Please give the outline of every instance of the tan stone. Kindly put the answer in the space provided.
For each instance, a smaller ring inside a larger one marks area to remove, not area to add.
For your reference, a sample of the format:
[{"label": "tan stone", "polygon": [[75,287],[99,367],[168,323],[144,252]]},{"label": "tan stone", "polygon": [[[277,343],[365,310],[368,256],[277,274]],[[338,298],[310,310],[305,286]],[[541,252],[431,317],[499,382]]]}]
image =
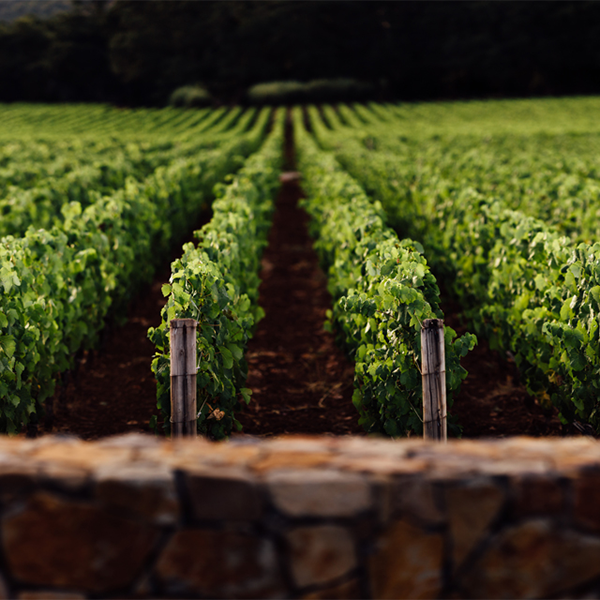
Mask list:
[{"label": "tan stone", "polygon": [[89,482],[91,478],[91,474],[89,469],[57,462],[45,461],[39,465],[39,481],[47,480],[51,482],[54,488],[60,488],[69,491],[81,491]]},{"label": "tan stone", "polygon": [[577,477],[572,481],[573,489],[573,509],[575,521],[584,527],[596,531],[600,531],[600,470],[585,470]]},{"label": "tan stone", "polygon": [[101,465],[131,462],[134,456],[134,450],[126,447],[117,448],[103,447],[93,443],[79,441],[77,442],[61,443],[57,442],[43,445],[31,452],[31,458],[43,467],[43,463],[53,464],[58,463],[65,467],[76,468],[88,472]]},{"label": "tan stone", "polygon": [[325,583],[341,577],[356,567],[356,552],[353,538],[345,527],[330,525],[318,525],[296,528],[288,532],[286,537],[290,550],[291,567],[293,576],[297,586],[302,587]]},{"label": "tan stone", "polygon": [[179,506],[173,474],[168,468],[152,465],[133,463],[128,465],[99,470],[96,475],[95,494],[102,504],[123,513],[123,516],[129,516],[135,518],[143,518],[159,524],[175,524],[179,517]]},{"label": "tan stone", "polygon": [[377,437],[351,436],[345,436],[338,438],[332,438],[335,443],[335,448],[339,454],[346,456],[364,457],[369,456],[381,458],[391,456],[398,459],[413,455],[421,449],[428,446],[428,442],[421,439],[404,439],[400,441],[396,441],[385,438]]},{"label": "tan stone", "polygon": [[442,479],[462,478],[478,476],[507,475],[546,472],[552,465],[547,450],[547,443],[540,441],[539,448],[531,444],[532,440],[517,437],[516,441],[508,440],[489,441],[461,440],[450,441],[446,446],[437,447],[433,444],[419,449],[414,453],[414,458],[427,459],[431,462],[430,476]]},{"label": "tan stone", "polygon": [[564,496],[561,484],[557,476],[555,475],[536,475],[520,477],[511,479],[511,485],[514,495],[514,512],[517,517],[540,515],[558,515],[564,510]]},{"label": "tan stone", "polygon": [[327,452],[306,452],[281,450],[276,453],[270,453],[264,456],[259,460],[252,462],[251,468],[259,473],[276,469],[293,468],[307,468],[323,466],[330,462],[332,458],[331,454]]},{"label": "tan stone", "polygon": [[306,600],[357,600],[363,597],[360,588],[360,582],[356,579],[351,580],[338,585],[329,587],[308,593],[300,596],[301,599]]},{"label": "tan stone", "polygon": [[126,587],[136,577],[158,538],[158,532],[145,525],[133,522],[81,502],[68,501],[45,492],[38,492],[19,508],[5,514],[2,520],[2,539],[4,556],[14,578],[26,584],[88,590],[92,592],[101,592]]},{"label": "tan stone", "polygon": [[205,466],[219,466],[242,467],[261,456],[264,452],[259,445],[248,445],[230,444],[223,442],[216,443],[212,442],[203,442],[199,446],[188,441],[178,440],[173,443],[172,453],[169,458],[172,465],[183,469],[201,468]]},{"label": "tan stone", "polygon": [[565,474],[571,474],[585,468],[595,467],[596,468],[600,467],[600,444],[597,440],[581,437],[579,438],[572,438],[555,442],[553,460],[555,470]]},{"label": "tan stone", "polygon": [[257,520],[262,516],[263,502],[256,482],[242,472],[224,472],[216,471],[212,474],[186,473],[184,477],[189,494],[189,500],[193,516],[198,520]]},{"label": "tan stone", "polygon": [[342,456],[331,461],[329,467],[344,470],[362,472],[366,474],[389,475],[400,475],[420,473],[426,473],[429,467],[430,461],[414,459],[395,459],[391,457],[355,457]]},{"label": "tan stone", "polygon": [[147,449],[153,449],[164,445],[165,440],[151,434],[137,433],[127,433],[103,438],[95,442],[96,446],[104,448],[125,448],[143,452]]},{"label": "tan stone", "polygon": [[291,434],[274,438],[266,439],[260,444],[264,450],[270,454],[284,451],[289,452],[306,452],[311,453],[330,452],[333,454],[337,448],[339,440],[335,438],[322,436],[313,436],[297,434]]},{"label": "tan stone", "polygon": [[475,562],[460,583],[465,596],[476,598],[530,598],[556,596],[600,576],[600,539],[556,527],[548,520],[534,519],[504,530],[492,539],[489,548]]},{"label": "tan stone", "polygon": [[444,493],[452,545],[453,568],[458,569],[467,556],[481,539],[497,516],[505,500],[504,492],[491,480],[484,478],[479,478],[474,480],[446,486]]},{"label": "tan stone", "polygon": [[33,591],[22,591],[18,596],[18,600],[85,600],[86,596],[83,594],[74,592],[50,590],[37,590]]},{"label": "tan stone", "polygon": [[399,520],[392,523],[381,535],[375,553],[369,558],[368,565],[373,597],[380,599],[415,598],[435,598],[439,596],[442,588],[443,540],[442,534],[426,532],[404,520]]},{"label": "tan stone", "polygon": [[288,595],[281,579],[275,548],[271,541],[249,534],[218,530],[199,529],[177,531],[169,541],[156,563],[156,575],[167,593],[181,595],[185,594],[205,596],[213,598],[247,598],[256,597],[275,598]]},{"label": "tan stone", "polygon": [[372,496],[370,486],[365,478],[358,474],[326,470],[309,469],[298,471],[276,471],[267,474],[266,480],[275,505],[281,511],[292,516],[315,516],[348,517],[369,509],[372,505]]}]

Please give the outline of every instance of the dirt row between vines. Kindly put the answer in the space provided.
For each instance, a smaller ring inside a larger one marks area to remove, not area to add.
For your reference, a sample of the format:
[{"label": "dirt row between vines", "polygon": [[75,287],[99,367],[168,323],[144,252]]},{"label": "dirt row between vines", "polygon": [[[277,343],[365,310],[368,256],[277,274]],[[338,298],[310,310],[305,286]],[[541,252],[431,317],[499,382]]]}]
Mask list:
[{"label": "dirt row between vines", "polygon": [[[308,215],[297,206],[302,194],[300,183],[292,178],[285,178],[277,198],[273,225],[262,261],[260,303],[266,314],[259,324],[246,354],[249,367],[247,387],[253,390],[252,403],[243,407],[238,417],[243,425],[243,435],[270,436],[289,433],[341,435],[365,433],[358,424],[358,414],[351,402],[354,372],[353,365],[335,343],[334,336],[323,329],[326,310],[332,306],[325,275],[320,268],[307,231]],[[126,432],[149,432],[149,418],[157,412],[155,400],[155,383],[150,367],[154,348],[145,335],[149,326],[158,326],[164,301],[160,289],[171,271],[167,262],[149,287],[143,290],[130,309],[128,323],[107,333],[102,350],[84,354],[76,374],[58,391],[54,400],[55,414],[52,427],[40,427],[40,432],[72,434],[89,440]],[[515,366],[481,342],[462,362],[469,374],[451,412],[458,417],[465,437],[472,438],[517,435],[547,436],[573,434],[573,429],[561,426],[554,410],[544,410],[520,385]],[[459,307],[449,302],[443,306],[447,323],[459,331],[465,330],[459,319]],[[293,142],[289,134],[286,146],[286,170],[294,171]]]}]

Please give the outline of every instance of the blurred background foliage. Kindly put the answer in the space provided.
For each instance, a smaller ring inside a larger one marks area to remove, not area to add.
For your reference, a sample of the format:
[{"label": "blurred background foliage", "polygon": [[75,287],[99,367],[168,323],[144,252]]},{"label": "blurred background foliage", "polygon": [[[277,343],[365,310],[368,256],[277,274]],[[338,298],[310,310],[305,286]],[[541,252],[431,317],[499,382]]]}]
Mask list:
[{"label": "blurred background foliage", "polygon": [[[76,0],[72,2],[0,0],[0,101],[106,101],[124,105],[164,105],[174,98],[176,102],[204,102],[204,92],[213,103],[297,101],[318,101],[338,98],[342,88],[355,99],[403,100],[600,93],[600,3],[591,1],[519,2],[474,1],[452,2],[382,2],[375,0],[359,2],[274,0],[234,1],[184,1]],[[173,93],[184,86],[187,92]]]}]

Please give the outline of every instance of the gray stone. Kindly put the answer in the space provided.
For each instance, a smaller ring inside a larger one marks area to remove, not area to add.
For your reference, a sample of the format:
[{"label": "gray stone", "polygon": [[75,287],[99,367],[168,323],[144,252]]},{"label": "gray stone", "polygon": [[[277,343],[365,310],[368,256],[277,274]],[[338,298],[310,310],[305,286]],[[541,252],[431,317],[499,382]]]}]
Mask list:
[{"label": "gray stone", "polygon": [[265,477],[275,506],[281,511],[292,516],[351,517],[372,507],[372,496],[370,486],[366,479],[361,475],[353,473],[347,473],[330,470],[307,469],[295,471],[278,471],[270,473]]}]

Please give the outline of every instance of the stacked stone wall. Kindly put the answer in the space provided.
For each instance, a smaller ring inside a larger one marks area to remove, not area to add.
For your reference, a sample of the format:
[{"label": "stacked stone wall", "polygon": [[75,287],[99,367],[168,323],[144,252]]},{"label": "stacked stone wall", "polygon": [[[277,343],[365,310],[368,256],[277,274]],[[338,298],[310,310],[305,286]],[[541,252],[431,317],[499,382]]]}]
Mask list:
[{"label": "stacked stone wall", "polygon": [[521,438],[490,442],[454,441],[446,445],[412,441],[393,441],[358,438],[291,437],[268,440],[245,438],[218,444],[202,440],[172,442],[144,436],[130,435],[92,443],[56,438],[0,441],[0,598],[385,598],[600,597],[600,442],[582,438],[556,441]]}]

